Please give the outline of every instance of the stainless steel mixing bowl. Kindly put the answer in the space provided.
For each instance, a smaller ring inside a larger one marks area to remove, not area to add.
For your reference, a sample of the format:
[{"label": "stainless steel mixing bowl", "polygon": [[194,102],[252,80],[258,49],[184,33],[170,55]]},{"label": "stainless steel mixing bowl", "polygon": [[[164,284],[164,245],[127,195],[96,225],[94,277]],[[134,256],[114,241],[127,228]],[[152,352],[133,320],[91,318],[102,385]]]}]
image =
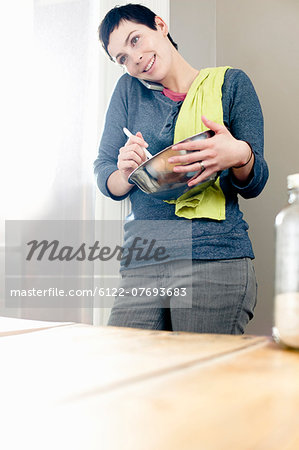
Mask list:
[{"label": "stainless steel mixing bowl", "polygon": [[[173,171],[173,167],[179,164],[168,163],[168,160],[171,156],[187,154],[187,150],[176,151],[171,148],[174,146],[169,146],[143,163],[130,174],[128,181],[135,184],[144,192],[156,198],[166,200],[176,199],[193,188],[192,196],[202,191],[215,182],[221,172],[214,173],[205,180],[193,187],[188,187],[187,182],[198,172],[177,173]],[[210,138],[215,134],[213,130],[208,130],[201,133],[197,134],[177,143],[181,143]]]}]

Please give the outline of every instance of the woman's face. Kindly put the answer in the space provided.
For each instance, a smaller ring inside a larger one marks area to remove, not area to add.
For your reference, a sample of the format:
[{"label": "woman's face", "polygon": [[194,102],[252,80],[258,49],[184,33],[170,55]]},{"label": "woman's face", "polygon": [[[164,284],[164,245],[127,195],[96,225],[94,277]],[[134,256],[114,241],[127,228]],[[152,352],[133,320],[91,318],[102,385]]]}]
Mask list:
[{"label": "woman's face", "polygon": [[129,21],[122,21],[118,28],[114,29],[110,36],[108,48],[109,53],[117,63],[124,66],[129,74],[134,77],[158,82],[163,84],[163,80],[165,80],[171,69],[172,53],[171,49],[172,45],[167,37],[168,32],[168,28],[162,19],[156,17],[155,21],[158,30],[153,30],[144,25]]}]

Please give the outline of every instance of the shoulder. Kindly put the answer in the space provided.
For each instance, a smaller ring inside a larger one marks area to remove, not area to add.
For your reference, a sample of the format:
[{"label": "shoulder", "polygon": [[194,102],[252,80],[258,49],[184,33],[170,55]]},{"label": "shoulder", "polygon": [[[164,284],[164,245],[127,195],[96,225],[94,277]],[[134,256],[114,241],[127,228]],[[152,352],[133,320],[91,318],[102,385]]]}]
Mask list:
[{"label": "shoulder", "polygon": [[133,90],[138,92],[141,91],[141,92],[146,88],[140,83],[138,79],[131,76],[127,74],[123,74],[118,80],[116,84],[116,89],[123,92],[129,92]]},{"label": "shoulder", "polygon": [[138,79],[131,76],[126,73],[119,78],[117,82],[114,90],[114,94],[120,97],[124,102],[129,103],[134,105],[137,103],[148,100],[152,100],[153,95],[151,90],[147,89]]},{"label": "shoulder", "polygon": [[140,90],[141,83],[136,79],[127,74],[123,74],[116,82],[110,98],[110,106],[115,108],[124,107],[127,109],[129,104],[134,103],[139,100],[141,95]]},{"label": "shoulder", "polygon": [[249,77],[243,70],[239,69],[228,69],[226,72],[222,88],[222,94],[223,104],[226,104],[227,106],[231,106],[237,102],[250,104],[253,102],[258,102],[258,98],[254,87]]},{"label": "shoulder", "polygon": [[132,77],[131,77],[127,74],[125,74],[121,76],[117,81],[114,88],[114,92],[116,92],[122,95],[123,94],[130,92],[132,85]]},{"label": "shoulder", "polygon": [[248,91],[248,88],[253,88],[253,85],[249,77],[243,70],[230,68],[226,71],[224,79],[223,88],[223,92],[228,92],[232,93],[241,90]]}]

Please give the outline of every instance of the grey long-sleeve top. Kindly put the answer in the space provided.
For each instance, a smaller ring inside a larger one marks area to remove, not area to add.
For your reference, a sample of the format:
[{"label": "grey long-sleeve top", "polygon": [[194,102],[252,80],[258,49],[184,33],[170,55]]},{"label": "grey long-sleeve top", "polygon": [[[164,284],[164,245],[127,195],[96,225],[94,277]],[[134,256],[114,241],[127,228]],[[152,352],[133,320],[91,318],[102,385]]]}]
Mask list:
[{"label": "grey long-sleeve top", "polygon": [[[126,127],[134,133],[141,131],[145,140],[149,145],[150,153],[155,154],[173,143],[175,124],[182,102],[176,102],[165,96],[162,92],[148,89],[136,79],[126,74],[121,77],[116,86],[107,111],[104,129],[99,148],[99,154],[93,166],[99,188],[103,194],[115,200],[121,200],[129,196],[133,209],[125,225],[125,238],[124,247],[128,246],[141,221],[157,220],[172,221],[173,225],[187,226],[190,246],[175,231],[170,235],[174,250],[172,259],[189,258],[191,245],[192,259],[228,259],[244,257],[254,258],[252,247],[247,233],[248,227],[238,206],[238,195],[247,198],[253,198],[260,194],[268,178],[268,168],[263,155],[263,117],[259,101],[251,81],[243,71],[236,69],[228,69],[225,75],[222,91],[223,120],[225,125],[235,138],[248,142],[254,151],[255,159],[252,176],[246,185],[240,185],[233,175],[231,170],[224,170],[220,176],[220,184],[226,199],[226,219],[222,221],[207,219],[196,219],[190,220],[177,217],[174,212],[175,206],[149,196],[135,186],[129,193],[121,197],[116,197],[107,189],[107,180],[112,173],[117,170],[117,159],[120,147],[124,146],[127,139],[121,128]],[[170,222],[164,222],[168,227]]]}]

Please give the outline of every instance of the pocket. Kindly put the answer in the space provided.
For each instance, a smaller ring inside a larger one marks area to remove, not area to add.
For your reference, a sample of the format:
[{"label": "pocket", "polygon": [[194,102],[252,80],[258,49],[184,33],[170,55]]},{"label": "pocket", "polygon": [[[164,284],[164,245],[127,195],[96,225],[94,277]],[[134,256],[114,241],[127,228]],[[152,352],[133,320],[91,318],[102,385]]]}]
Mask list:
[{"label": "pocket", "polygon": [[238,312],[241,307],[245,297],[248,283],[248,267],[246,258],[239,258],[239,259],[204,261],[197,261],[193,266],[193,291],[196,296],[196,291],[199,292],[205,307],[220,311],[227,310],[232,315],[238,314]]},{"label": "pocket", "polygon": [[252,260],[248,258],[248,288],[252,293],[251,297],[252,297],[251,315],[250,320],[252,319],[254,315],[254,311],[257,304],[257,288],[258,290],[256,275],[253,262]]}]

